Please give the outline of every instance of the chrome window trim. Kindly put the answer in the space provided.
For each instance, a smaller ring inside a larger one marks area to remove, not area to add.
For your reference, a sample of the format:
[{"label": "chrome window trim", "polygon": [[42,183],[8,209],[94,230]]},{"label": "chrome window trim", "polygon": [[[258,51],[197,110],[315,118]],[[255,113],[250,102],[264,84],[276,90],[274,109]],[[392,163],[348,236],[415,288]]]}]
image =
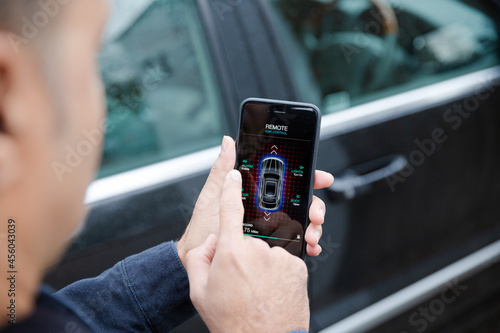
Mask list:
[{"label": "chrome window trim", "polygon": [[[491,68],[454,78],[357,106],[332,114],[323,116],[320,137],[322,139],[375,124],[422,110],[441,103],[464,97],[478,89],[500,78],[500,65]],[[88,188],[85,199],[85,204],[91,204],[152,186],[171,181],[193,174],[208,171],[215,160],[220,147],[218,146],[194,153],[129,171],[94,181]]]},{"label": "chrome window trim", "polygon": [[343,111],[324,116],[322,120],[321,138],[329,137],[333,135],[343,133],[407,115],[413,113],[444,103],[458,99],[463,98],[472,93],[477,93],[479,89],[484,88],[488,85],[500,79],[500,66],[493,67],[450,79],[377,100],[347,109]]},{"label": "chrome window trim", "polygon": [[494,263],[500,261],[500,240],[497,241],[475,252],[416,282],[350,316],[323,330],[319,333],[341,333],[345,332],[354,333],[358,333],[365,332],[376,327],[426,301],[434,296],[446,287],[447,283],[457,281],[462,281],[475,274],[482,272]]},{"label": "chrome window trim", "polygon": [[182,178],[190,175],[209,170],[216,159],[221,147],[219,146],[197,152],[129,171],[94,181],[87,190],[85,200],[85,204],[91,204],[131,192],[136,191],[163,183]]}]

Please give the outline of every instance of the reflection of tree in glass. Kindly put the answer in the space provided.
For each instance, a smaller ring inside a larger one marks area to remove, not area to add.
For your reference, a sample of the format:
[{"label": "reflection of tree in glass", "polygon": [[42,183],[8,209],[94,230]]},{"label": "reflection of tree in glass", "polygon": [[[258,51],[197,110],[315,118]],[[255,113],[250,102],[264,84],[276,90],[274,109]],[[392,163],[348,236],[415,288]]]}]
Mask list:
[{"label": "reflection of tree in glass", "polygon": [[103,71],[103,77],[106,84],[106,90],[109,112],[113,113],[116,111],[123,112],[123,110],[116,110],[122,107],[135,114],[139,114],[145,107],[144,102],[147,92],[159,86],[164,80],[172,75],[173,71],[167,55],[163,52],[150,56],[142,61],[140,65],[134,64],[125,53],[122,46],[115,43],[106,48],[101,55],[101,59],[102,67],[107,69]]}]

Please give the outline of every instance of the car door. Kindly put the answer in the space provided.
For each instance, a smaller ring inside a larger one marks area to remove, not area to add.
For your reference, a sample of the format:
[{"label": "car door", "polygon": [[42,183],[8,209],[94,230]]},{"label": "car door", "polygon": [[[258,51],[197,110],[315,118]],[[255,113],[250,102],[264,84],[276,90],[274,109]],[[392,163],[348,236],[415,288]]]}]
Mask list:
[{"label": "car door", "polygon": [[[497,171],[500,167],[500,117],[497,106],[500,101],[498,55],[498,10],[492,2],[478,1],[334,1],[330,2],[278,0],[273,2],[277,32],[281,37],[281,45],[294,69],[301,66],[309,69],[291,71],[297,99],[322,105],[323,116],[318,168],[332,172],[336,177],[334,185],[318,194],[327,202],[327,216],[323,230],[323,255],[310,261],[312,312],[311,329],[327,332],[397,332],[448,331],[457,318],[468,318],[468,328],[477,318],[466,311],[493,302],[489,295],[498,295],[498,282],[481,286],[479,281],[492,280],[497,268],[487,266],[500,257],[500,227],[498,220],[500,181]],[[453,288],[483,289],[481,298],[475,292],[463,292],[457,301],[444,302],[440,297]],[[489,318],[478,329],[498,324],[498,305],[481,319]]]}]

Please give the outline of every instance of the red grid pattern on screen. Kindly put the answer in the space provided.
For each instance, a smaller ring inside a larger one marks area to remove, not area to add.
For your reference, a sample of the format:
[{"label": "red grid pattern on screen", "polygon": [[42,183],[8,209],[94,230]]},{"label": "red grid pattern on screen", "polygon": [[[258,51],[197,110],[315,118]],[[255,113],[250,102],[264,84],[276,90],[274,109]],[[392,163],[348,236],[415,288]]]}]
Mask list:
[{"label": "red grid pattern on screen", "polygon": [[[305,176],[309,173],[311,141],[284,139],[274,137],[272,141],[268,143],[262,143],[262,140],[249,140],[246,142],[252,142],[247,149],[253,153],[248,154],[247,164],[252,164],[253,167],[250,172],[253,177],[248,177],[248,173],[242,172],[243,176],[243,186],[244,192],[250,195],[244,199],[244,204],[246,216],[245,223],[254,223],[254,229],[258,229],[261,234],[271,233],[277,224],[292,224],[291,219],[302,223],[306,217],[308,200],[307,193],[309,186],[309,179]],[[268,218],[265,214],[266,210],[261,209],[258,205],[257,200],[259,181],[260,164],[263,159],[270,156],[279,158],[285,162],[285,173],[283,185],[282,202],[281,206],[279,210],[287,214],[277,214],[273,211],[266,211],[272,213]],[[299,169],[301,165],[305,167],[303,177],[294,176],[291,171]],[[300,207],[294,206],[290,200],[295,197],[300,194]],[[271,154],[273,145],[278,147],[275,150],[277,154]],[[264,220],[266,216],[270,221]]]}]

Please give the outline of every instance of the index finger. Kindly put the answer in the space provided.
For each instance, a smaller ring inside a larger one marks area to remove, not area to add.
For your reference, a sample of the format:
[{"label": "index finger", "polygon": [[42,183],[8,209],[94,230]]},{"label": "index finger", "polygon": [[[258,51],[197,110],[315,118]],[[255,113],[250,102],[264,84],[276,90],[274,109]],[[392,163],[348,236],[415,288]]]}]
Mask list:
[{"label": "index finger", "polygon": [[235,240],[243,240],[243,222],[244,210],[241,197],[242,185],[241,173],[236,170],[232,170],[227,175],[223,186],[220,204],[220,218],[219,241],[224,242]]}]

